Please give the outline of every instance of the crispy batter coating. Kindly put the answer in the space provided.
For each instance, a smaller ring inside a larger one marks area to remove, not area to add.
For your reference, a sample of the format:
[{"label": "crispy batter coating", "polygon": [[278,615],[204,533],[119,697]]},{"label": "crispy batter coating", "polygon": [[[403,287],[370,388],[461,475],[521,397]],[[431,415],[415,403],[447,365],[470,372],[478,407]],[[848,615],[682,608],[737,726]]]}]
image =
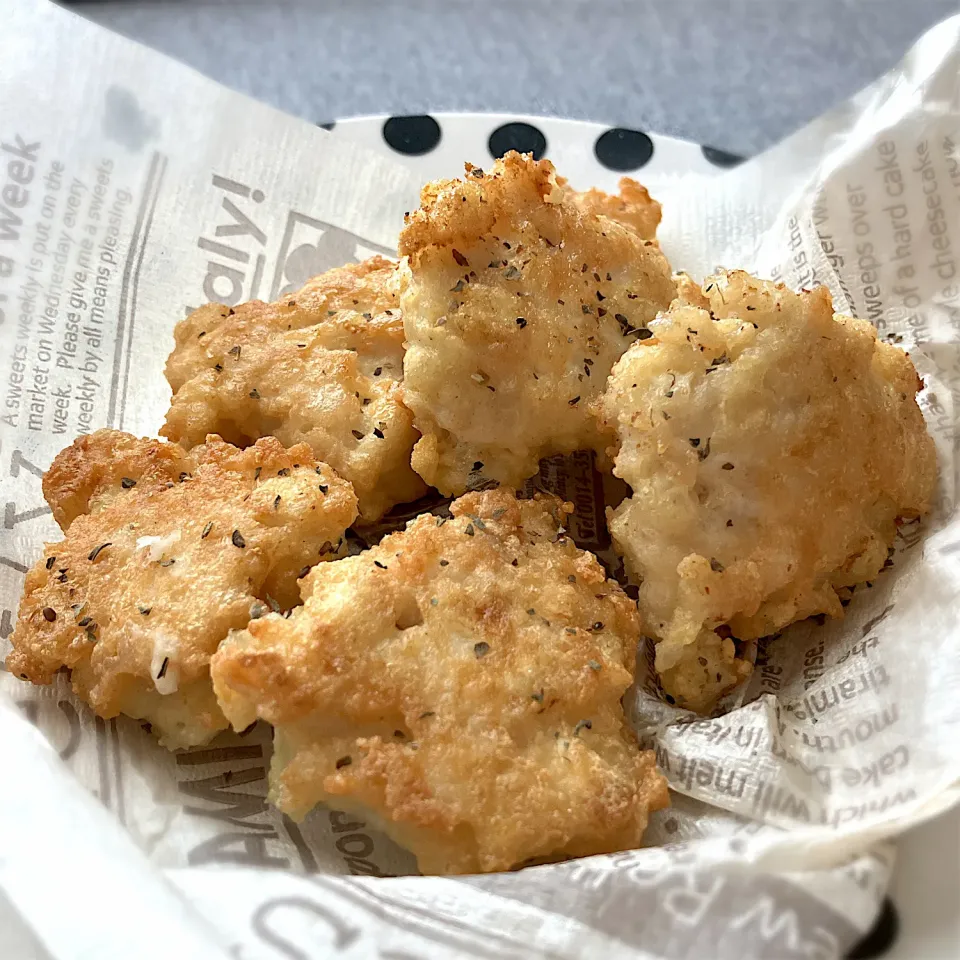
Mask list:
[{"label": "crispy batter coating", "polygon": [[[656,231],[661,219],[661,205],[651,197],[647,189],[632,178],[622,177],[619,181],[620,192],[618,196],[611,195],[594,188],[584,192],[571,191],[571,199],[586,213],[607,217],[636,232],[641,238],[653,241],[656,237]],[[566,181],[558,176],[557,182],[565,185]]]},{"label": "crispy batter coating", "polygon": [[607,443],[587,409],[602,391],[611,366],[635,337],[648,335],[644,325],[672,300],[675,289],[666,260],[654,243],[591,209],[607,205],[596,199],[581,199],[556,181],[552,164],[510,152],[487,174],[468,166],[465,180],[438,181],[423,188],[421,209],[409,216],[400,239],[400,252],[408,257],[401,297],[408,348],[404,363],[404,397],[423,436],[414,449],[412,465],[425,480],[450,496],[478,486],[482,480],[495,480],[516,489],[537,470],[540,457],[592,448],[601,453]]},{"label": "crispy batter coating", "polygon": [[89,436],[81,436],[57,455],[42,479],[43,494],[59,526],[65,533],[77,517],[86,514],[95,514],[108,507],[119,497],[127,497],[129,491],[139,487],[138,492],[161,489],[172,482],[179,482],[181,474],[192,472],[196,465],[195,454],[189,454],[179,445],[142,439],[121,431],[101,430]]},{"label": "crispy batter coating", "polygon": [[77,441],[58,456],[44,480],[44,490],[67,533],[63,541],[46,545],[44,556],[27,575],[7,669],[22,678],[44,685],[61,666],[71,668],[74,691],[104,718],[122,713],[151,722],[170,749],[205,742],[228,725],[216,703],[209,677],[209,658],[230,629],[239,629],[275,604],[290,606],[297,601],[296,578],[304,567],[325,558],[356,516],[356,499],[349,484],[315,459],[305,443],[286,451],[276,439],[264,439],[242,451],[214,437],[187,454],[173,445],[103,429]]},{"label": "crispy batter coating", "polygon": [[503,489],[466,495],[451,506],[452,520],[423,515],[363,554],[324,565],[301,582],[304,604],[287,619],[270,615],[231,635],[214,657],[212,671],[221,707],[238,729],[260,716],[276,725],[276,750],[272,775],[272,796],[280,808],[299,818],[320,800],[379,817],[388,831],[417,855],[421,869],[429,874],[504,870],[530,859],[586,855],[637,846],[650,811],[666,804],[666,787],[650,753],[641,751],[625,723],[620,699],[630,682],[639,628],[635,606],[590,554],[580,551],[560,530],[569,506],[549,495],[522,502]]},{"label": "crispy batter coating", "polygon": [[262,436],[275,436],[285,445],[308,442],[316,455],[353,484],[364,520],[378,519],[392,504],[417,499],[427,489],[410,467],[411,450],[418,437],[400,397],[404,336],[398,301],[397,265],[381,257],[374,257],[362,263],[334,269],[308,282],[301,290],[275,303],[249,302],[233,309],[216,304],[204,306],[176,325],[175,346],[165,370],[174,395],[161,434],[188,447],[204,442],[207,433],[216,433],[240,447]]},{"label": "crispy batter coating", "polygon": [[757,639],[813,614],[843,615],[836,590],[870,580],[883,568],[899,521],[927,512],[936,479],[935,451],[915,398],[922,383],[904,351],[879,341],[870,323],[833,314],[827,288],[797,294],[739,271],[709,277],[701,291],[687,279],[670,311],[652,326],[655,337],[631,348],[614,368],[602,408],[620,440],[614,472],[630,485],[634,494],[610,515],[610,532],[639,588],[639,607],[646,626],[658,638],[657,663],[665,691],[686,707],[703,710],[750,672],[748,665],[736,659],[733,639]]}]

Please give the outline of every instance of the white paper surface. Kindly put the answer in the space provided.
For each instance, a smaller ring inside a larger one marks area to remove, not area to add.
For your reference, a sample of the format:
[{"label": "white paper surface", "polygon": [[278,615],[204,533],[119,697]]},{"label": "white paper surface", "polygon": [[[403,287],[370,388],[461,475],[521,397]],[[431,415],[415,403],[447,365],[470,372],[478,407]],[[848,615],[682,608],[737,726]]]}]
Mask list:
[{"label": "white paper surface", "polygon": [[[960,776],[960,634],[954,614],[960,591],[960,524],[956,515],[957,438],[954,423],[960,332],[960,17],[928,33],[897,71],[769,153],[719,178],[682,180],[664,194],[663,246],[675,267],[697,275],[719,264],[778,275],[792,285],[828,284],[838,306],[874,320],[884,336],[901,337],[928,381],[921,401],[942,455],[937,510],[925,525],[905,527],[893,569],[857,593],[843,622],[798,625],[758,651],[758,667],[740,708],[716,719],[700,720],[651,702],[642,685],[634,709],[675,791],[673,807],[655,816],[644,849],[486,877],[447,879],[413,877],[413,859],[355,816],[319,808],[299,828],[264,803],[270,730],[224,735],[208,747],[168,755],[131,720],[96,720],[62,681],[36,689],[0,672],[1,888],[56,960],[138,956],[344,957],[839,957],[870,927],[893,868],[889,837],[957,801]],[[268,299],[331,266],[393,247],[403,211],[415,206],[419,185],[403,170],[227,90],[46,3],[14,0],[0,39],[0,368],[0,653],[5,653],[25,570],[57,532],[40,493],[40,474],[75,435],[107,425],[155,435],[169,398],[162,370],[176,320],[204,300]]]}]

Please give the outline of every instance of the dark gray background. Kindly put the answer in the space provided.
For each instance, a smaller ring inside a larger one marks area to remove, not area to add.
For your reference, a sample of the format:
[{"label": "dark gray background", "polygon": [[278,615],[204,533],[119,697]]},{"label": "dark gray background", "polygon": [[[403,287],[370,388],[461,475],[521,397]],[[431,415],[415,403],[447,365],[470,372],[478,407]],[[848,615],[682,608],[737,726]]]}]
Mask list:
[{"label": "dark gray background", "polygon": [[190,64],[214,79],[316,123],[365,114],[446,111],[520,112],[578,118],[679,136],[747,155],[760,151],[849,95],[892,66],[917,36],[936,22],[960,10],[960,0],[516,0],[103,0],[67,4],[78,12]]}]

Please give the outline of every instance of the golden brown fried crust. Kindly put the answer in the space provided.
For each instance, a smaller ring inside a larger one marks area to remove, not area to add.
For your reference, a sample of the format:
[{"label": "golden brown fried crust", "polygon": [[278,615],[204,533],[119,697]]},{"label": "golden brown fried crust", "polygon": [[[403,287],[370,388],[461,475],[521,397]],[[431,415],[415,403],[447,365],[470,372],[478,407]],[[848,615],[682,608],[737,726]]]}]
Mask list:
[{"label": "golden brown fried crust", "polygon": [[364,520],[375,520],[395,503],[418,499],[427,488],[410,467],[410,453],[418,437],[400,395],[404,335],[398,300],[397,265],[380,256],[361,263],[331,270],[276,303],[250,302],[233,309],[212,303],[190,314],[175,330],[176,345],[165,371],[174,394],[161,434],[188,447],[201,443],[210,432],[242,447],[262,436],[276,436],[283,444],[309,443],[317,457],[327,462],[354,485]]},{"label": "golden brown fried crust", "polygon": [[829,292],[823,287],[797,294],[737,271],[708,278],[701,290],[681,277],[681,296],[653,327],[654,337],[631,348],[614,368],[602,407],[619,440],[615,471],[634,492],[610,517],[610,531],[640,589],[639,606],[646,625],[658,639],[657,662],[666,691],[686,706],[704,710],[750,670],[736,658],[733,640],[759,638],[816,613],[842,616],[837,590],[870,580],[883,568],[900,519],[920,516],[928,510],[936,478],[935,452],[915,397],[922,384],[904,351],[879,341],[869,322],[834,315]]},{"label": "golden brown fried crust", "polygon": [[[616,196],[608,194],[594,188],[584,192],[571,191],[573,201],[585,212],[609,218],[634,231],[643,239],[656,240],[656,231],[661,219],[661,205],[651,197],[647,189],[636,181],[628,177],[624,177],[619,180],[620,193]],[[558,182],[564,182],[558,176]]]},{"label": "golden brown fried crust", "polygon": [[181,447],[158,440],[144,440],[119,431],[100,431],[95,434],[81,437],[59,453],[42,479],[43,495],[64,533],[78,516],[97,513],[135,487],[139,487],[139,494],[164,488],[171,482],[178,481],[181,473],[192,470],[193,461]]},{"label": "golden brown fried crust", "polygon": [[540,457],[582,449],[603,450],[608,443],[587,410],[602,390],[612,364],[675,293],[667,262],[655,245],[620,224],[590,211],[595,201],[573,201],[574,193],[558,184],[551,163],[510,152],[487,174],[468,166],[466,179],[429,183],[422,192],[422,208],[409,216],[400,238],[400,252],[408,258],[400,295],[408,347],[404,362],[404,397],[423,436],[413,451],[413,467],[444,494],[458,494],[489,478],[515,489],[536,472]]},{"label": "golden brown fried crust", "polygon": [[227,725],[213,697],[209,679],[209,658],[230,628],[240,628],[275,601],[288,606],[297,601],[297,573],[326,557],[356,515],[356,500],[349,484],[316,459],[305,443],[286,451],[276,439],[264,439],[241,451],[215,437],[186,455],[173,445],[103,429],[77,441],[58,456],[44,480],[45,493],[69,526],[63,541],[46,545],[44,556],[28,573],[6,669],[35,683],[49,683],[58,668],[71,668],[74,689],[100,716],[111,717],[121,712],[153,722],[169,747],[202,742]]},{"label": "golden brown fried crust", "polygon": [[650,811],[666,804],[666,789],[649,752],[640,751],[625,722],[620,700],[630,681],[639,629],[635,606],[592,556],[577,549],[561,530],[569,506],[550,496],[522,502],[503,490],[466,495],[451,506],[452,520],[424,514],[365,553],[325,565],[302,581],[304,604],[288,618],[268,616],[231,635],[214,657],[212,671],[219,701],[234,726],[241,728],[259,716],[276,725],[276,747],[271,793],[280,807],[298,818],[324,799],[380,818],[389,832],[415,853],[424,873],[457,873],[506,869],[530,859],[586,855],[637,846]]}]

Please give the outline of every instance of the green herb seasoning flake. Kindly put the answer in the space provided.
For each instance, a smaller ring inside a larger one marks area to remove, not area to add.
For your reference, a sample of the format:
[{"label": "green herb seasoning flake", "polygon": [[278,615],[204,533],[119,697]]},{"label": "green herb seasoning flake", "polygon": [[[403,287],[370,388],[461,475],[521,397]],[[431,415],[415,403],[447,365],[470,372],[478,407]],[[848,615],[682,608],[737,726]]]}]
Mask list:
[{"label": "green herb seasoning flake", "polygon": [[231,539],[234,546],[241,549],[246,548],[246,542],[240,531],[235,529],[232,534]]},{"label": "green herb seasoning flake", "polygon": [[248,395],[251,399],[260,400],[261,396],[257,388],[252,388]]},{"label": "green herb seasoning flake", "polygon": [[484,641],[481,641],[474,644],[473,650],[476,658],[481,659],[489,653],[490,647],[488,643]]},{"label": "green herb seasoning flake", "polygon": [[112,545],[112,542],[106,542],[94,548],[88,555],[88,560],[92,562],[96,560],[100,553],[108,547]]},{"label": "green herb seasoning flake", "polygon": [[136,480],[128,477],[123,477],[121,480],[121,487],[124,489],[130,489],[136,486],[137,482]]},{"label": "green herb seasoning flake", "polygon": [[588,664],[589,668],[593,670],[598,672],[602,669],[602,665],[597,661],[593,659],[589,659]]},{"label": "green herb seasoning flake", "polygon": [[579,736],[581,730],[585,729],[588,730],[592,729],[592,721],[588,719],[578,721],[574,729],[574,736]]},{"label": "green herb seasoning flake", "polygon": [[56,556],[52,556],[47,558],[45,565],[45,568],[48,570],[52,569],[56,561]]}]

